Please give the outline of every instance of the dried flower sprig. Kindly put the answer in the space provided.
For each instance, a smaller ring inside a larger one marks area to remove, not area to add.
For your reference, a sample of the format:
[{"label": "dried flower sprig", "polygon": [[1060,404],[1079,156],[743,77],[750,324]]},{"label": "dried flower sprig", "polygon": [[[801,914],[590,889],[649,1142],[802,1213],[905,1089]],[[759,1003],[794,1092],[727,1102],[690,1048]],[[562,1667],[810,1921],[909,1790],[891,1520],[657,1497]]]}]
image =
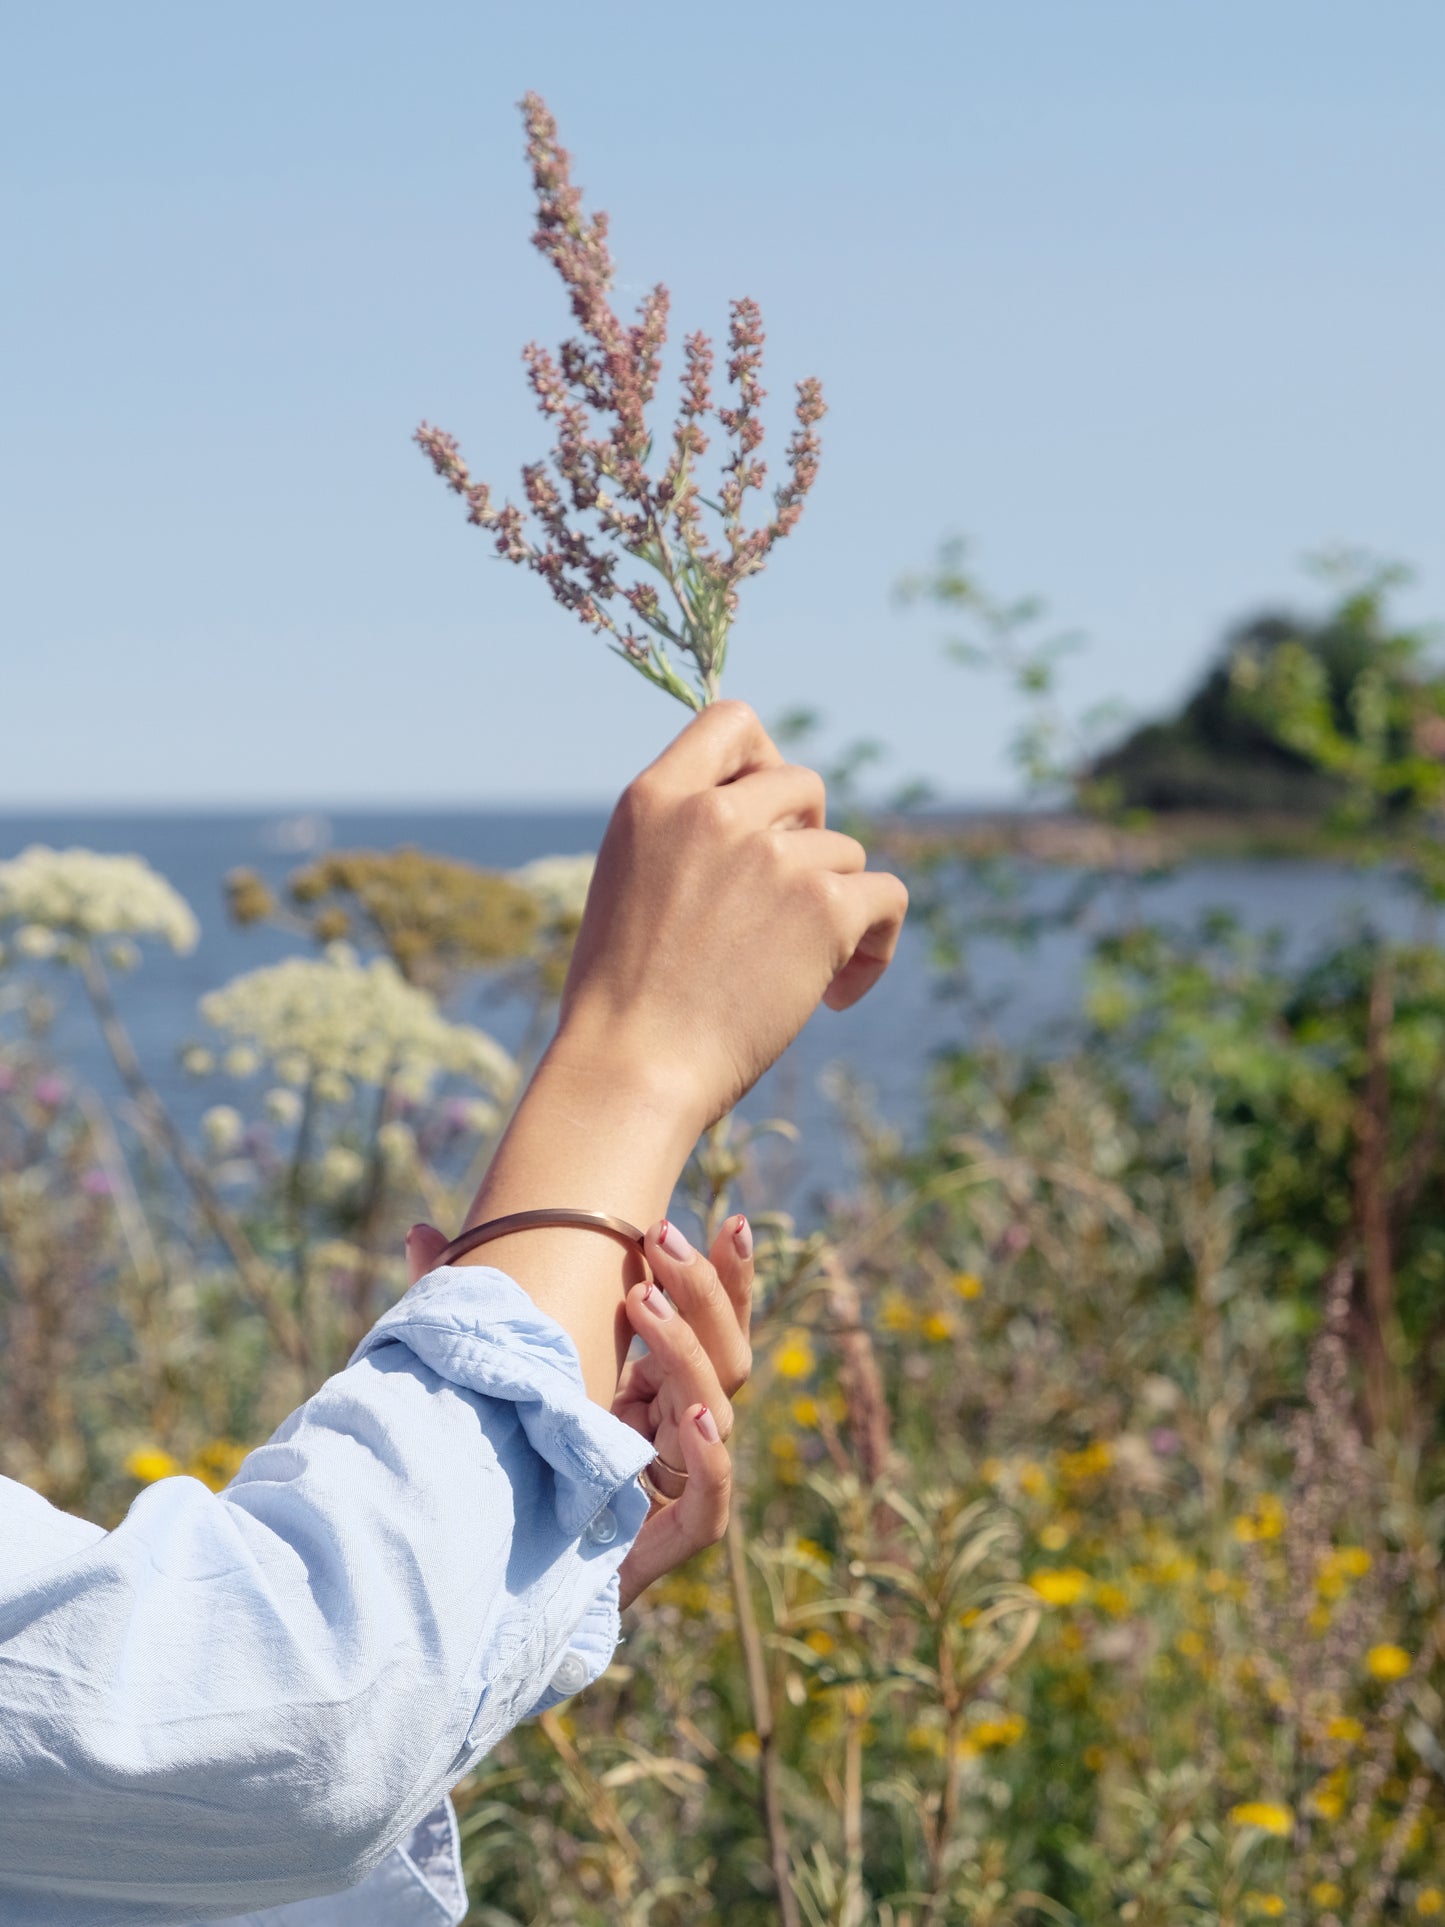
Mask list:
[{"label": "dried flower sprig", "polygon": [[[614,277],[604,211],[587,218],[551,113],[534,91],[522,100],[538,214],[533,240],[566,283],[581,336],[564,342],[557,357],[533,341],[523,353],[541,412],[556,419],[555,478],[541,461],[522,468],[525,497],[541,533],[531,540],[524,511],[510,502],[495,507],[488,484],[473,481],[455,437],[423,421],[414,437],[447,485],[464,498],[471,523],[494,531],[498,554],[536,570],[562,606],[573,610],[652,682],[696,710],[717,697],[740,581],[764,568],[773,544],[795,527],[817,474],[824,400],[816,377],[797,384],[796,427],[787,446],[788,480],[774,490],[772,518],[751,530],[743,525],[745,495],[764,486],[761,366],[764,331],[756,302],[732,301],[727,372],[737,398],[735,407],[713,404],[714,344],[701,331],[686,337],[681,400],[666,468],[655,481],[648,471],[654,441],[645,421],[658,381],[671,300],[662,283],[643,297],[635,323],[621,321],[606,298]],[[703,423],[711,413],[734,445],[715,502],[701,494],[695,467],[710,445]],[[618,585],[619,549],[657,573],[670,604],[649,579]],[[723,547],[708,545],[701,508],[721,518]],[[589,436],[589,413],[611,421],[606,433]],[[619,619],[608,606],[620,597],[632,613]],[[596,516],[596,527],[571,520],[572,514]],[[692,665],[690,681],[668,649]]]}]

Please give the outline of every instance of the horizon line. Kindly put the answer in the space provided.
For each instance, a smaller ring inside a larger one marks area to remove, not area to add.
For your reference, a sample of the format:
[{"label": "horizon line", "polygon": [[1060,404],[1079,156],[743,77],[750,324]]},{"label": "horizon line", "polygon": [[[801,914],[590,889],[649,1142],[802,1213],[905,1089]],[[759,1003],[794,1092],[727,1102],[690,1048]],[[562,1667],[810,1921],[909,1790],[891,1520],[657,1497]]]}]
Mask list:
[{"label": "horizon line", "polygon": [[[26,818],[113,815],[157,816],[178,815],[296,817],[387,813],[442,815],[472,815],[480,813],[608,814],[617,799],[483,799],[460,803],[452,799],[351,799],[336,801],[305,801],[258,799],[123,799],[109,798],[55,801],[14,801],[0,798],[0,821]],[[944,813],[1031,809],[1028,799],[1016,797],[934,799],[910,812],[920,816]],[[858,798],[861,808],[886,809],[885,797]]]}]

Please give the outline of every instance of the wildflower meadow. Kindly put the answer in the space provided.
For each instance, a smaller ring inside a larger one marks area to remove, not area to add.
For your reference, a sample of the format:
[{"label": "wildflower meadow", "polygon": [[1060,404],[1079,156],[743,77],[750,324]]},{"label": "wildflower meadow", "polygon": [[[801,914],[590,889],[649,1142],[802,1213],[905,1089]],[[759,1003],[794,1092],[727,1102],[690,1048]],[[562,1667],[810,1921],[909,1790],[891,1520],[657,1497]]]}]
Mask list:
[{"label": "wildflower meadow", "polygon": [[[905,874],[956,1040],[934,1062],[921,1130],[905,1141],[846,1072],[834,1084],[860,1176],[817,1223],[759,1212],[754,1376],[739,1397],[729,1534],[630,1609],[615,1662],[595,1689],[517,1729],[455,1794],[478,1927],[1037,1927],[1037,1923],[1325,1927],[1445,1919],[1445,1440],[1445,956],[1437,934],[1445,692],[1391,622],[1388,579],[1351,576],[1330,618],[1359,643],[1334,694],[1304,646],[1236,657],[1230,699],[1257,729],[1338,789],[1318,846],[1335,861],[1393,866],[1419,908],[1406,936],[1358,922],[1293,953],[1217,914],[1182,927],[1154,912],[1149,886],[1190,854],[1099,775],[1054,701],[1033,607],[991,604],[950,550],[907,593],[972,638],[960,651],[1013,678],[1027,707],[1019,760],[1038,783],[1082,768],[1068,834],[1041,815],[1021,835],[853,811],[866,840]],[[585,853],[500,872],[412,849],[339,851],[298,866],[284,887],[235,871],[218,902],[189,904],[142,859],[34,846],[0,866],[0,1472],[109,1524],[155,1479],[190,1476],[216,1490],[404,1289],[403,1232],[417,1217],[455,1227],[550,1031],[592,870]],[[668,293],[655,288],[629,325],[612,312],[606,216],[587,217],[543,101],[523,103],[542,249],[565,284],[580,337],[527,355],[528,378],[558,438],[553,463],[523,473],[533,525],[472,478],[452,437],[424,423],[416,439],[475,523],[657,688],[694,708],[718,697],[740,586],[794,529],[820,462],[818,382],[799,383],[786,473],[760,526],[743,526],[745,495],[763,490],[759,309],[734,303],[726,369],[735,401],[714,405],[712,344],[689,335],[679,416],[660,477],[647,471]],[[127,983],[159,945],[186,952],[203,917],[288,936],[291,953],[203,993],[178,1040],[197,1121],[165,1101],[127,1026]],[[1004,1041],[970,974],[979,937],[1030,946],[1048,918],[1079,933],[1082,1013],[1067,1037]],[[728,1118],[698,1144],[680,1201],[710,1238],[768,1128]],[[115,1075],[91,1090],[55,1048],[60,1006],[87,1005]],[[529,1001],[524,1040],[507,1051],[475,1021],[477,987],[503,982]],[[715,486],[700,478],[711,417],[732,446]],[[1037,877],[1065,880],[1038,909]],[[620,587],[623,556],[650,574]]]}]

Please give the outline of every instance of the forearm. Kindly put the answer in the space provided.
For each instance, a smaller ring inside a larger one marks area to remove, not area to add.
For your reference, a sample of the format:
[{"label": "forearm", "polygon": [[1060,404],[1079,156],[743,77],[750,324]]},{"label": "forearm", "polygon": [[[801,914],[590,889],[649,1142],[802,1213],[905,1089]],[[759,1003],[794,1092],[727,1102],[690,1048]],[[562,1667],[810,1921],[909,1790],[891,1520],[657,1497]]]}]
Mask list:
[{"label": "forearm", "polygon": [[509,1279],[480,1272],[422,1282],[380,1320],[358,1354],[248,1458],[221,1495],[183,1477],[148,1487],[113,1533],[67,1518],[0,1478],[0,1918],[10,1927],[210,1921],[339,1889],[360,1880],[469,1767],[530,1709],[593,1680],[610,1658],[616,1575],[648,1509],[635,1478],[650,1446],[586,1395],[569,1346]]},{"label": "forearm", "polygon": [[[651,1074],[637,1057],[614,1044],[566,1031],[554,1040],[530,1084],[467,1214],[466,1228],[515,1211],[551,1204],[606,1211],[646,1228],[662,1215],[705,1119],[688,1088]],[[539,1306],[567,1330],[578,1349],[588,1396],[610,1407],[631,1334],[622,1306],[627,1288],[646,1274],[639,1254],[596,1232],[550,1227],[500,1237],[463,1256],[458,1263],[496,1266],[513,1278]]]}]

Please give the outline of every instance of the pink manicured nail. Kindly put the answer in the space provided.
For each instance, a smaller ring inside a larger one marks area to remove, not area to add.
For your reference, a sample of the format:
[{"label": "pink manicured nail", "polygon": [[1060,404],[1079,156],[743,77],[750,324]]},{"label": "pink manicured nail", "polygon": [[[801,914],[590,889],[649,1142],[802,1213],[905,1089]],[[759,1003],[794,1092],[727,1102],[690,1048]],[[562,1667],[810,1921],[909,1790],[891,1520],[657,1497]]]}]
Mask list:
[{"label": "pink manicured nail", "polygon": [[696,1414],[697,1428],[707,1442],[718,1443],[720,1439],[717,1423],[707,1406],[703,1405]]},{"label": "pink manicured nail", "polygon": [[650,1313],[660,1319],[667,1319],[675,1316],[675,1309],[666,1298],[658,1287],[654,1280],[647,1287],[642,1297],[642,1303]]},{"label": "pink manicured nail", "polygon": [[689,1264],[696,1260],[697,1253],[675,1225],[664,1218],[661,1222],[657,1237],[657,1241],[661,1249],[678,1263]]},{"label": "pink manicured nail", "polygon": [[746,1217],[740,1214],[734,1225],[732,1235],[736,1251],[744,1261],[752,1256],[754,1247],[752,1229]]}]

